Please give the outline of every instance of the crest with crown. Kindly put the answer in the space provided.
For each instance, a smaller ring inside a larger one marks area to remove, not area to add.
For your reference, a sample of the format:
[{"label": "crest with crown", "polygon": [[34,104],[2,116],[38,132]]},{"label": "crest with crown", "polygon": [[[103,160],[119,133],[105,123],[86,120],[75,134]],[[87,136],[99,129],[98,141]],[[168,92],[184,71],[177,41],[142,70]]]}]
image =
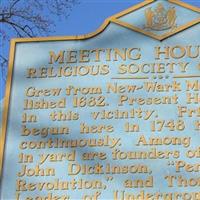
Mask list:
[{"label": "crest with crown", "polygon": [[159,3],[155,9],[153,9],[150,7],[145,10],[145,14],[146,22],[145,28],[157,31],[160,31],[170,29],[174,29],[176,26],[176,11],[174,7],[171,7],[167,9],[165,8],[164,7],[162,3]]}]

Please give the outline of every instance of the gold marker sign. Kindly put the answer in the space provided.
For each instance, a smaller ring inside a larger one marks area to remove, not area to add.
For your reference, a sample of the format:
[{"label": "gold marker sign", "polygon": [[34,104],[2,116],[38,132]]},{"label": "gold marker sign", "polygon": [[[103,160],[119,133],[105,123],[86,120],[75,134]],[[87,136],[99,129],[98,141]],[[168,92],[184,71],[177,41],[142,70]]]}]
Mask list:
[{"label": "gold marker sign", "polygon": [[0,199],[5,200],[11,199],[20,200],[166,200],[200,200],[200,188],[199,164],[200,152],[199,140],[200,132],[200,36],[200,10],[182,2],[176,1],[152,0],[141,3],[107,19],[98,31],[84,36],[60,37],[21,39],[14,39],[11,44],[10,60],[4,111],[3,126],[1,135],[0,156],[1,182]]}]

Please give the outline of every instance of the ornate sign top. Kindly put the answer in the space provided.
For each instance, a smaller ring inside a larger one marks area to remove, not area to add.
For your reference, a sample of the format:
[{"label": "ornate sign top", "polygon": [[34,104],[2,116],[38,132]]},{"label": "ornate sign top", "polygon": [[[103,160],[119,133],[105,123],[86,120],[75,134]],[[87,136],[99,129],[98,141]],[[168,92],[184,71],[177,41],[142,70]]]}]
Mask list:
[{"label": "ornate sign top", "polygon": [[131,7],[125,10],[106,19],[99,29],[94,32],[85,35],[75,36],[50,37],[34,38],[19,38],[12,40],[15,42],[43,41],[64,40],[72,40],[76,39],[80,40],[90,38],[95,36],[103,31],[110,23],[114,23],[153,38],[161,41],[193,26],[196,24],[200,23],[200,8],[190,5],[179,0],[145,0],[145,1]]},{"label": "ornate sign top", "polygon": [[124,11],[112,17],[112,21],[123,26],[151,37],[158,40],[163,40],[198,23],[200,22],[200,9],[189,5],[185,3],[178,0],[156,0],[158,1],[152,0],[147,0],[138,5]]}]

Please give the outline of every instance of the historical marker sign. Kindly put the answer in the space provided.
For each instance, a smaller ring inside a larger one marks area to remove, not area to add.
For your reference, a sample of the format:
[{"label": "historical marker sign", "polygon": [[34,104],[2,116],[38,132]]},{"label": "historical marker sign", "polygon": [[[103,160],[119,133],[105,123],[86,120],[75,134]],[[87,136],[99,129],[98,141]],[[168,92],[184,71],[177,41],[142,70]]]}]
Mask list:
[{"label": "historical marker sign", "polygon": [[52,38],[16,39],[11,42],[10,62],[6,94],[3,130],[1,137],[1,199],[32,200],[64,200],[73,199],[92,200],[101,199],[128,200],[167,199],[200,200],[199,188],[200,184],[199,169],[200,149],[199,145],[200,129],[200,93],[200,18],[199,9],[175,0],[165,1],[157,0],[144,2],[108,19],[97,32],[83,36]]}]

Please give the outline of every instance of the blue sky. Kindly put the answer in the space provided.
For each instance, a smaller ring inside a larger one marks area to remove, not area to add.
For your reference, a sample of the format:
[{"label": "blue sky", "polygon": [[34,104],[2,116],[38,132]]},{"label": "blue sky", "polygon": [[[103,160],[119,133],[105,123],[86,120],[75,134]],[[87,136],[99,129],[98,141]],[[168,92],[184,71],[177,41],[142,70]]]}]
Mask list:
[{"label": "blue sky", "polygon": [[[50,36],[73,35],[79,35],[84,34],[95,31],[103,22],[105,19],[129,7],[142,1],[143,0],[79,0],[80,3],[74,6],[68,18],[66,19],[61,20],[57,20],[56,25],[54,32],[50,34]],[[186,2],[196,6],[200,7],[200,1],[198,0],[183,0]],[[5,86],[1,80],[0,83],[0,100],[3,96],[4,92],[4,88]],[[0,1],[4,3],[9,2],[5,0],[0,0]],[[5,46],[6,50],[10,48]],[[2,78],[0,74],[0,79],[2,80]]]}]

